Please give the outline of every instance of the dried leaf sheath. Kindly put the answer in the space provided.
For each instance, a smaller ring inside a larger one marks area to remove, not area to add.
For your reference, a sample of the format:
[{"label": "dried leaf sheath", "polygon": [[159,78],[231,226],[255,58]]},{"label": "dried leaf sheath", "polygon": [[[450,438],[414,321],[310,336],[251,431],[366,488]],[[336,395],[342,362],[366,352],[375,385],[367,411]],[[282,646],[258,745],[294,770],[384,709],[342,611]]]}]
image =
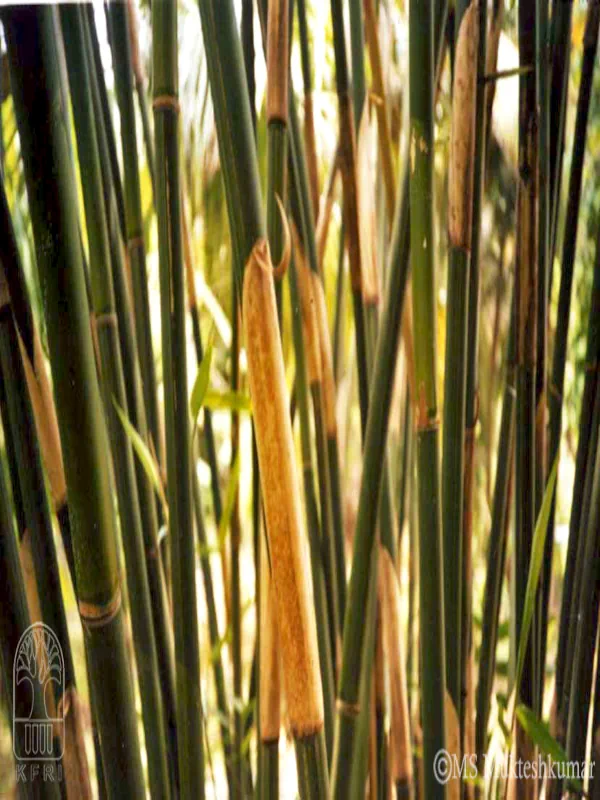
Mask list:
[{"label": "dried leaf sheath", "polygon": [[308,578],[309,570],[303,539],[299,490],[280,343],[270,254],[265,240],[259,240],[255,245],[246,264],[243,287],[243,320],[248,358],[249,381],[256,428],[260,470],[277,608],[286,699],[292,732],[295,737],[307,737],[320,731],[323,726],[323,705],[314,617],[308,611],[311,606]]},{"label": "dried leaf sheath", "polygon": [[449,237],[452,246],[470,249],[472,224],[473,160],[475,128],[475,111],[478,34],[478,12],[476,0],[472,0],[464,15],[460,26],[456,51],[456,63],[454,73],[452,127],[450,145],[449,174]]}]

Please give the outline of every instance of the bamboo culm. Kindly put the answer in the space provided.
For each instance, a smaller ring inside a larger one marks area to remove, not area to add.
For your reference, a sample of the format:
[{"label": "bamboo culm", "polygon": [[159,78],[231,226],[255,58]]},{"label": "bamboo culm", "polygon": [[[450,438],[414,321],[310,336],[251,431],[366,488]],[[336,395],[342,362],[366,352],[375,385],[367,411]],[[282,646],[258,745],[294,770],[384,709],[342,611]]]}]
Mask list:
[{"label": "bamboo culm", "polygon": [[93,354],[76,210],[77,204],[71,155],[62,116],[62,102],[51,8],[38,7],[4,10],[3,17],[8,44],[12,89],[22,146],[23,159],[44,300],[50,356],[71,513],[79,609],[82,620],[101,742],[104,772],[109,797],[124,792],[136,797],[144,793],[130,666],[126,653],[116,553],[116,527],[111,497],[107,439]]}]

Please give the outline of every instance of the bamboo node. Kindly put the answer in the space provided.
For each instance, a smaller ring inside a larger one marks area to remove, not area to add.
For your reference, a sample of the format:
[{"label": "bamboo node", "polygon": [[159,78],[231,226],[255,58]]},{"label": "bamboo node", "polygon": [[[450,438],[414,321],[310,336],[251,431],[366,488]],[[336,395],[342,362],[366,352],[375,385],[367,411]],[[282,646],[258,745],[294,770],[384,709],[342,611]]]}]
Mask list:
[{"label": "bamboo node", "polygon": [[271,272],[272,270],[270,251],[267,239],[263,237],[255,242],[246,265],[247,267],[253,260],[262,270]]},{"label": "bamboo node", "polygon": [[116,327],[118,325],[116,312],[107,312],[99,315],[96,315],[95,320],[96,327],[97,329],[103,326],[112,326]]},{"label": "bamboo node", "polygon": [[291,254],[291,242],[290,229],[286,213],[283,204],[279,195],[275,192],[275,197],[280,214],[284,233],[284,243],[281,258],[277,266],[273,267],[273,276],[276,281],[282,279],[287,271],[289,265]]},{"label": "bamboo node", "polygon": [[358,717],[360,710],[360,704],[356,703],[350,703],[345,701],[341,698],[338,698],[336,702],[336,707],[339,713],[348,716],[354,717]]},{"label": "bamboo node", "polygon": [[144,247],[145,245],[143,236],[135,236],[128,239],[127,244],[127,248],[128,252],[132,251],[138,247]]},{"label": "bamboo node", "polygon": [[117,615],[121,608],[122,598],[120,589],[117,589],[113,597],[108,603],[102,604],[96,604],[83,601],[79,601],[78,605],[81,619],[87,629],[94,629],[103,627],[110,623]]},{"label": "bamboo node", "polygon": [[180,113],[180,106],[179,101],[176,95],[164,94],[155,97],[152,102],[153,110],[170,109],[176,113]]},{"label": "bamboo node", "polygon": [[[562,393],[558,389],[554,382],[550,382],[548,386],[548,390],[549,394],[553,395],[560,403],[564,399]],[[588,365],[586,365],[586,370],[588,369]]]}]

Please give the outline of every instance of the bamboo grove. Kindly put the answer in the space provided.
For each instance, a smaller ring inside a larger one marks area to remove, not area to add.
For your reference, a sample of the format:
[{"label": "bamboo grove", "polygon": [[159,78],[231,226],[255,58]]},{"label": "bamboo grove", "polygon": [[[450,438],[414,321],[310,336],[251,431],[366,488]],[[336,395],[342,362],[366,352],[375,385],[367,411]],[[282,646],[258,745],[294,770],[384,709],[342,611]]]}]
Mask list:
[{"label": "bamboo grove", "polygon": [[[600,798],[600,382],[600,139],[599,0],[408,0],[197,0],[110,0],[87,4],[1,6],[0,141],[0,657],[0,795],[28,798],[382,798]],[[46,751],[31,730],[49,731]]]}]

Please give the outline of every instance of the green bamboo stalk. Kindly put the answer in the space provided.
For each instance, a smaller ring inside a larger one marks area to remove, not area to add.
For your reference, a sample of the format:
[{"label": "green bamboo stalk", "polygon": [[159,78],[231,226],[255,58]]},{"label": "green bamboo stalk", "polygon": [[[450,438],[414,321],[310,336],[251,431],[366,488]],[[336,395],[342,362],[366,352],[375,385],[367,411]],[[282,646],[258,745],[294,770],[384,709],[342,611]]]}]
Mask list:
[{"label": "green bamboo stalk", "polygon": [[254,64],[255,55],[254,46],[254,17],[253,0],[242,0],[242,15],[240,29],[240,38],[242,43],[242,47],[247,85],[250,102],[250,109],[253,129],[256,136],[256,86]]},{"label": "green bamboo stalk", "polygon": [[[596,674],[594,687],[593,704],[592,733],[591,761],[597,764],[600,757],[600,739],[599,735],[600,729],[600,671],[596,670]],[[597,774],[592,774],[589,779],[588,790],[588,795],[593,800],[597,800],[600,793],[598,788],[600,781]],[[598,651],[598,638],[597,636],[596,647],[596,654]]]},{"label": "green bamboo stalk", "polygon": [[475,753],[481,766],[485,754],[490,702],[492,692],[496,661],[495,657],[506,553],[509,524],[510,497],[513,469],[515,422],[515,367],[514,312],[511,321],[507,351],[506,372],[498,450],[491,524],[488,551],[482,622],[481,644],[479,660],[479,674],[476,703]]},{"label": "green bamboo stalk", "polygon": [[359,0],[349,0],[349,13],[351,56],[352,87],[355,130],[359,131],[366,95],[366,76],[364,58],[365,45],[364,38],[363,13],[363,3]]},{"label": "green bamboo stalk", "polygon": [[315,306],[317,327],[312,335],[317,335],[316,346],[320,349],[320,374],[309,375],[310,390],[312,395],[317,447],[317,459],[322,533],[325,544],[323,553],[332,636],[332,652],[336,652],[337,632],[341,630],[345,600],[345,582],[344,533],[335,406],[335,388],[323,283],[318,266],[315,236],[304,150],[293,93],[290,93],[290,143],[292,174],[293,178],[291,195],[293,215],[299,222],[313,279],[312,295]]},{"label": "green bamboo stalk", "polygon": [[312,84],[310,47],[306,11],[306,0],[297,0],[298,21],[304,96],[304,141],[306,150],[307,166],[310,183],[310,191],[312,202],[314,224],[319,218],[320,195],[314,120],[313,93]]},{"label": "green bamboo stalk", "polygon": [[[535,521],[535,392],[538,265],[537,248],[538,144],[537,137],[536,69],[519,77],[519,177],[517,195],[517,242],[515,278],[516,372],[517,394],[516,415],[515,507],[516,511],[514,553],[515,562],[514,583],[514,641],[519,643]],[[535,643],[538,634],[535,624],[528,643],[520,684],[516,688],[517,700],[533,709],[537,691],[536,678],[537,672]],[[521,65],[534,64],[536,33],[535,4],[519,6],[519,57]],[[530,745],[522,728],[517,724],[516,735],[516,758],[526,759],[531,756]],[[519,781],[520,790],[525,793],[527,782]]]},{"label": "green bamboo stalk", "polygon": [[600,328],[598,324],[600,308],[600,241],[597,245],[588,326],[588,334],[585,377],[580,414],[578,443],[576,459],[566,564],[563,585],[558,636],[553,726],[558,737],[563,741],[566,727],[565,718],[560,709],[564,706],[566,658],[569,633],[572,627],[571,606],[573,598],[577,593],[576,574],[577,557],[581,533],[580,522],[582,513],[584,490],[586,484],[588,455],[595,439],[596,433],[593,423],[593,412],[598,380],[598,373],[596,366],[600,357]]},{"label": "green bamboo stalk", "polygon": [[[396,540],[395,521],[396,517],[391,492],[388,455],[386,450],[383,455],[384,460],[382,480],[382,487],[379,501],[380,507],[378,519],[379,523],[379,533],[381,542],[388,551],[392,559],[396,561]],[[369,297],[364,296],[364,306],[367,337],[367,361],[369,381],[372,379],[373,367],[376,351],[377,340],[379,332],[379,292]]]},{"label": "green bamboo stalk", "polygon": [[126,232],[135,318],[135,326],[149,434],[154,448],[162,464],[162,442],[159,423],[154,356],[153,352],[144,239],[138,159],[132,63],[127,8],[126,4],[113,2],[108,5],[108,18],[114,66],[116,92],[121,122],[120,126],[124,176]]},{"label": "green bamboo stalk", "polygon": [[373,396],[378,398],[377,413],[370,414],[364,450],[363,475],[355,535],[353,564],[345,613],[342,666],[338,691],[338,707],[332,779],[334,797],[347,797],[350,776],[343,765],[351,763],[354,744],[354,730],[359,699],[361,661],[365,631],[363,620],[369,589],[369,567],[379,504],[373,500],[379,496],[383,463],[381,456],[385,443],[393,381],[390,376],[394,373],[400,322],[408,272],[408,198],[409,184],[407,174],[403,184],[403,203],[398,203],[390,253],[390,270],[380,334],[378,338],[372,388]]},{"label": "green bamboo stalk", "polygon": [[8,46],[13,96],[19,129],[44,302],[50,354],[72,521],[79,608],[83,624],[108,794],[140,796],[144,789],[130,671],[125,645],[116,551],[116,529],[111,500],[107,441],[93,355],[77,220],[75,183],[61,107],[61,94],[51,8],[39,7],[4,10],[3,17]]},{"label": "green bamboo stalk", "polygon": [[[267,150],[267,229],[272,258],[275,264],[279,264],[283,256],[284,240],[283,222],[277,200],[283,203],[287,195],[287,139],[289,56],[289,12],[287,0],[272,0],[268,9],[267,51]],[[281,283],[276,286],[280,327],[283,329],[282,320]]]},{"label": "green bamboo stalk", "polygon": [[551,292],[553,273],[553,266],[557,243],[557,235],[562,179],[562,167],[565,143],[566,117],[570,66],[573,2],[564,3],[559,0],[553,0],[550,36],[551,55],[550,98],[549,172],[550,218],[549,249],[548,257],[549,267],[548,288]]},{"label": "green bamboo stalk", "polygon": [[434,755],[445,746],[445,656],[443,622],[444,610],[442,548],[439,507],[440,494],[438,468],[439,459],[438,434],[439,425],[436,384],[436,334],[434,256],[433,185],[433,166],[434,28],[433,3],[413,0],[410,5],[409,62],[411,75],[410,88],[410,140],[411,156],[410,205],[410,240],[412,267],[416,392],[417,470],[419,503],[420,559],[420,634],[422,666],[422,708],[424,795],[429,798],[445,797],[445,789],[435,779],[432,768]]},{"label": "green bamboo stalk", "polygon": [[84,34],[79,7],[66,6],[61,9],[61,22],[64,36],[68,43],[67,60],[89,243],[93,310],[101,368],[101,382],[114,462],[119,465],[115,476],[131,604],[133,636],[143,713],[151,792],[155,796],[168,797],[170,793],[164,734],[166,730],[159,679],[157,649],[154,633],[140,510],[132,447],[126,431],[119,417],[119,410],[127,415],[127,403],[115,309],[104,198],[91,89],[87,67]]},{"label": "green bamboo stalk", "polygon": [[[364,449],[363,474],[355,536],[353,564],[344,621],[344,633],[342,667],[338,692],[338,714],[332,776],[333,791],[336,797],[347,797],[348,777],[342,765],[351,762],[354,743],[354,730],[360,683],[360,663],[364,634],[363,617],[368,595],[370,554],[372,550],[378,505],[372,501],[374,497],[378,497],[381,483],[383,462],[381,456],[385,443],[395,367],[402,309],[408,275],[410,238],[409,225],[409,150],[408,145],[402,159],[404,171],[400,184],[402,188],[400,198],[397,204],[389,256],[388,279],[380,332],[377,344],[372,385],[373,397],[377,397],[377,413],[370,414]],[[441,40],[446,10],[445,2],[441,2],[436,14],[435,52],[438,65],[441,52]]]},{"label": "green bamboo stalk", "polygon": [[[77,594],[77,587],[63,459],[55,407],[44,355],[31,310],[20,257],[14,241],[13,229],[11,225],[1,236],[6,245],[4,263],[14,319],[19,334],[21,355],[33,411],[42,458],[47,477],[50,496],[60,529],[73,587]],[[73,687],[65,718],[65,740],[67,781],[74,780],[83,794],[89,785],[88,766],[83,744],[83,730],[82,707]],[[102,783],[102,765],[96,725],[92,722],[97,778],[100,788]],[[13,474],[17,474],[16,460],[9,430],[5,435],[7,454],[12,461]],[[11,221],[5,194],[2,188],[2,222],[7,224]],[[23,519],[20,494],[14,496],[17,521]],[[70,760],[71,753],[75,759]]]},{"label": "green bamboo stalk", "polygon": [[462,649],[461,629],[462,619],[463,546],[466,395],[470,255],[472,238],[473,168],[475,129],[478,21],[475,2],[458,4],[455,18],[458,29],[455,57],[449,176],[449,217],[448,296],[443,421],[442,500],[442,514],[444,545],[444,617],[447,687],[457,714],[461,716],[462,671],[461,667]]},{"label": "green bamboo stalk", "polygon": [[260,780],[258,797],[264,800],[275,800],[279,795],[279,751],[281,699],[281,681],[278,642],[278,631],[275,613],[273,591],[267,553],[266,541],[262,539],[260,544],[261,572],[261,581],[260,614],[263,627],[260,643],[260,670],[263,686],[260,699],[259,713],[260,717],[259,770]]},{"label": "green bamboo stalk", "polygon": [[217,611],[209,555],[210,551],[203,516],[199,482],[196,475],[192,473],[192,488],[196,529],[200,554],[200,561],[202,572],[207,611],[211,652],[211,659],[214,676],[216,697],[220,718],[220,731],[230,796],[234,796],[234,791],[231,772],[231,750],[232,746],[228,704],[224,670],[221,655],[221,636],[219,630]]},{"label": "green bamboo stalk", "polygon": [[[123,259],[124,250],[119,225],[115,190],[105,125],[101,110],[98,76],[93,62],[89,18],[86,14],[84,29],[86,42],[87,60],[96,120],[97,141],[104,187],[104,201],[108,230],[113,282],[128,413],[131,424],[148,445],[148,433],[132,312]],[[158,542],[157,502],[150,479],[139,459],[134,459],[147,569],[165,717],[168,728],[169,754],[169,768],[176,779],[177,773],[177,748],[174,653],[170,611],[161,551]]]},{"label": "green bamboo stalk", "polygon": [[301,798],[325,796],[328,783],[323,728],[323,702],[318,665],[317,639],[314,612],[310,606],[302,552],[300,502],[277,317],[269,251],[265,237],[256,153],[251,124],[250,106],[232,0],[202,0],[199,4],[225,184],[229,200],[230,226],[236,254],[237,279],[241,290],[243,319],[248,357],[249,381],[257,439],[262,490],[281,641],[282,661],[291,731],[295,739]]},{"label": "green bamboo stalk", "polygon": [[375,739],[374,744],[376,759],[376,771],[377,799],[384,800],[388,797],[390,783],[389,760],[389,743],[386,728],[386,714],[387,710],[385,680],[385,654],[383,638],[382,613],[381,602],[378,596],[378,604],[375,661],[373,679],[374,687]]},{"label": "green bamboo stalk", "polygon": [[338,115],[340,148],[339,153],[343,190],[343,202],[345,221],[345,230],[347,238],[354,313],[361,421],[361,429],[364,440],[366,431],[368,408],[369,387],[367,368],[367,347],[363,304],[360,235],[356,178],[356,142],[355,135],[356,125],[350,104],[350,87],[345,38],[345,30],[342,0],[331,0],[331,9],[336,71],[336,87],[338,98]]},{"label": "green bamboo stalk", "polygon": [[[235,794],[242,794],[243,780],[242,742],[243,735],[242,702],[241,618],[240,556],[241,524],[239,509],[239,492],[236,486],[230,522],[230,587],[225,586],[225,591],[230,591],[231,627],[231,651],[233,671],[233,694],[234,698],[233,723],[232,778]],[[233,392],[239,391],[240,382],[239,367],[240,345],[240,332],[239,305],[234,261],[232,259],[231,292],[231,310],[232,328],[230,385]],[[239,442],[240,424],[239,413],[232,409],[231,416],[231,437],[230,476],[239,456]]]},{"label": "green bamboo stalk", "polygon": [[[363,647],[359,693],[358,713],[355,729],[355,740],[349,778],[349,797],[360,797],[365,791],[367,776],[369,774],[369,785],[372,786],[371,781],[372,776],[370,758],[372,736],[371,725],[372,715],[375,711],[373,701],[373,670],[376,652],[377,612],[377,581],[379,565],[379,550],[374,547],[371,556],[368,599],[364,614],[365,637]],[[377,788],[373,785],[374,796]],[[377,778],[375,773],[375,783]]]},{"label": "green bamboo stalk", "polygon": [[[249,758],[242,761],[243,724],[242,713],[242,653],[240,562],[241,523],[239,508],[239,492],[236,490],[231,522],[230,558],[231,576],[232,647],[234,696],[236,700],[234,708],[234,781],[237,782],[238,792],[252,795],[250,764]],[[254,32],[254,0],[242,0],[242,7],[240,33],[252,124],[255,141],[257,128]],[[236,278],[236,265],[232,258],[231,269],[232,317],[231,378],[231,385],[234,392],[239,388],[240,315],[241,299]],[[231,418],[231,466],[238,457],[240,422],[239,413],[232,409]],[[279,284],[275,288],[280,324],[282,317],[281,290]],[[284,22],[286,32],[288,27],[287,15]]]},{"label": "green bamboo stalk", "polygon": [[137,13],[133,0],[127,0],[127,12],[130,41],[131,59],[136,91],[142,124],[143,139],[146,152],[146,158],[154,194],[156,190],[155,181],[154,152],[145,78],[139,50]]},{"label": "green bamboo stalk", "polygon": [[[100,99],[101,114],[97,118],[103,120],[106,136],[116,203],[121,233],[123,241],[127,241],[125,202],[122,182],[117,153],[117,148],[108,95],[105,80],[99,41],[96,27],[93,7],[91,5],[86,8],[87,14],[87,24],[90,55],[90,69],[92,64],[97,78],[97,87]],[[108,32],[110,36],[110,26],[107,25]]]},{"label": "green bamboo stalk", "polygon": [[318,355],[315,351],[315,336],[303,335],[303,325],[309,326],[314,320],[311,310],[312,285],[308,268],[298,257],[300,253],[297,249],[290,262],[289,275],[290,298],[292,309],[292,328],[296,365],[296,375],[295,384],[300,426],[306,523],[310,547],[316,622],[324,706],[325,743],[330,763],[333,749],[333,718],[335,697],[334,664],[331,631],[332,619],[328,606],[322,553],[323,549],[323,538],[315,488],[315,475],[310,423],[309,398],[307,375],[318,368]]},{"label": "green bamboo stalk", "polygon": [[[600,558],[600,455],[597,449],[589,454],[588,471],[594,475],[590,482],[590,495],[589,504],[584,509],[582,517],[582,539],[580,547],[583,554],[583,560],[578,590],[577,615],[574,619],[573,625],[575,629],[573,657],[570,666],[570,681],[567,723],[566,748],[567,755],[582,761],[585,759],[590,697],[593,673],[589,665],[593,657],[600,600],[600,582],[598,576],[598,558]],[[600,394],[597,390],[594,413],[597,422],[600,416]]]},{"label": "green bamboo stalk", "polygon": [[[86,756],[83,750],[81,708],[77,690],[75,672],[61,588],[58,561],[55,547],[43,473],[41,448],[36,438],[36,424],[31,396],[26,374],[26,362],[22,355],[25,349],[19,338],[13,314],[7,274],[17,275],[21,273],[20,259],[3,186],[0,201],[0,229],[4,246],[3,267],[0,276],[3,293],[0,314],[0,378],[3,384],[0,399],[8,452],[13,451],[12,468],[13,493],[18,496],[23,511],[16,516],[23,526],[19,532],[24,547],[31,552],[42,619],[53,630],[62,647],[64,662],[64,694],[62,685],[57,686],[54,695],[55,708],[63,710],[65,723],[63,748],[65,752],[64,762],[69,790],[80,793],[82,797],[90,797],[91,793]],[[30,364],[39,359],[39,353],[29,351]],[[29,343],[35,346],[35,342],[29,339]]]},{"label": "green bamboo stalk", "polygon": [[154,3],[152,14],[153,42],[153,100],[156,162],[156,200],[159,240],[163,368],[165,396],[165,425],[167,444],[167,485],[169,501],[169,525],[171,541],[172,579],[176,663],[177,715],[180,791],[182,797],[204,797],[204,760],[201,723],[200,662],[195,577],[191,462],[187,380],[184,281],[181,228],[177,46],[177,6],[175,2]]},{"label": "green bamboo stalk", "polygon": [[[537,325],[536,379],[535,386],[536,421],[535,442],[536,451],[535,460],[535,509],[536,519],[541,507],[548,472],[547,453],[547,359],[548,339],[547,335],[549,307],[548,286],[549,279],[548,266],[549,224],[549,135],[550,111],[548,103],[549,32],[548,13],[549,9],[548,0],[536,0],[536,39],[535,46],[536,72],[536,90],[538,106],[538,194],[537,235],[538,244]],[[551,571],[553,535],[545,539],[545,556],[538,593],[536,615],[537,641],[533,644],[537,648],[536,659],[537,670],[536,681],[538,690],[534,710],[541,717],[542,712],[545,676],[547,616]]]},{"label": "green bamboo stalk", "polygon": [[[600,21],[600,5],[596,2],[589,7],[586,23],[579,95],[578,99],[568,200],[562,255],[561,273],[556,330],[549,395],[550,426],[549,445],[549,458],[555,459],[559,453],[562,422],[562,401],[567,354],[567,346],[580,205],[583,181],[586,136]],[[572,587],[571,581],[574,555],[580,529],[576,518],[581,507],[580,502],[574,495],[572,509],[575,522],[573,544],[570,536],[561,611],[561,623],[565,618],[562,608],[567,608],[570,603]],[[565,647],[566,643],[561,625],[557,655],[557,669],[556,674],[557,700],[561,695],[566,654]],[[545,567],[549,593],[550,567],[552,560],[552,544],[545,551]],[[574,486],[574,491],[583,486],[583,476],[579,468],[577,476],[579,480]],[[549,527],[553,531],[556,498],[554,498]],[[589,398],[584,390],[583,399],[589,404]],[[594,347],[591,338],[587,347]],[[586,385],[590,382],[586,370]],[[595,325],[590,316],[590,326]],[[587,410],[582,406],[582,416]],[[596,265],[594,275],[600,267]],[[559,699],[558,708],[563,704]]]},{"label": "green bamboo stalk", "polygon": [[397,552],[401,552],[402,538],[405,525],[409,523],[412,485],[413,459],[413,437],[412,412],[409,391],[406,385],[402,421],[402,444],[400,449],[401,457],[398,479],[398,535]]},{"label": "green bamboo stalk", "polygon": [[338,265],[336,285],[336,295],[332,341],[333,353],[333,366],[336,388],[339,384],[343,371],[344,330],[345,310],[345,236],[344,224],[342,220],[340,227],[338,257]]},{"label": "green bamboo stalk", "polygon": [[[11,734],[16,734],[13,740],[13,748],[16,753],[25,753],[25,725],[13,726],[13,709],[20,718],[44,719],[44,699],[41,695],[39,682],[14,682],[14,661],[21,637],[30,626],[30,619],[20,562],[17,541],[13,528],[12,515],[3,465],[0,465],[0,579],[5,599],[0,606],[0,649],[2,668],[2,682],[9,712]],[[20,797],[58,800],[61,794],[59,782],[43,780],[41,770],[37,778],[18,783],[17,787]]]},{"label": "green bamboo stalk", "polygon": [[[204,350],[201,332],[199,306],[196,293],[194,269],[190,242],[185,210],[185,204],[182,197],[182,230],[184,253],[184,258],[187,281],[187,291],[189,310],[192,322],[192,332],[197,365],[199,367],[204,357]],[[211,474],[211,489],[216,525],[220,525],[222,514],[222,504],[219,472],[211,410],[204,406],[203,431],[207,456]]]},{"label": "green bamboo stalk", "polygon": [[[495,69],[496,62],[491,51],[492,61],[488,65],[487,52],[487,2],[481,0],[478,5],[479,28],[476,72],[478,77],[475,102],[475,134],[473,172],[472,219],[468,297],[466,389],[465,402],[465,433],[463,525],[461,634],[461,675],[463,691],[467,690],[466,672],[468,660],[467,654],[472,642],[471,628],[472,602],[470,580],[467,568],[472,545],[472,520],[475,428],[478,416],[478,351],[479,329],[479,276],[481,213],[486,160],[486,146],[490,124],[487,119],[486,88],[481,79],[488,69]],[[466,725],[461,724],[461,730],[464,734]],[[490,38],[493,32],[491,27]]]},{"label": "green bamboo stalk", "polygon": [[[596,385],[596,395],[594,399],[591,426],[591,435],[588,452],[580,516],[576,559],[573,577],[573,584],[568,622],[568,629],[566,633],[567,652],[573,652],[578,634],[577,619],[582,603],[582,588],[588,553],[587,549],[589,541],[595,534],[590,522],[594,498],[595,476],[595,455],[599,439],[600,403],[598,399],[598,390]],[[555,723],[557,736],[562,743],[566,741],[567,725],[570,718],[571,696],[570,692],[573,679],[574,659],[566,659],[562,679],[562,694],[557,699],[557,715]]]}]

